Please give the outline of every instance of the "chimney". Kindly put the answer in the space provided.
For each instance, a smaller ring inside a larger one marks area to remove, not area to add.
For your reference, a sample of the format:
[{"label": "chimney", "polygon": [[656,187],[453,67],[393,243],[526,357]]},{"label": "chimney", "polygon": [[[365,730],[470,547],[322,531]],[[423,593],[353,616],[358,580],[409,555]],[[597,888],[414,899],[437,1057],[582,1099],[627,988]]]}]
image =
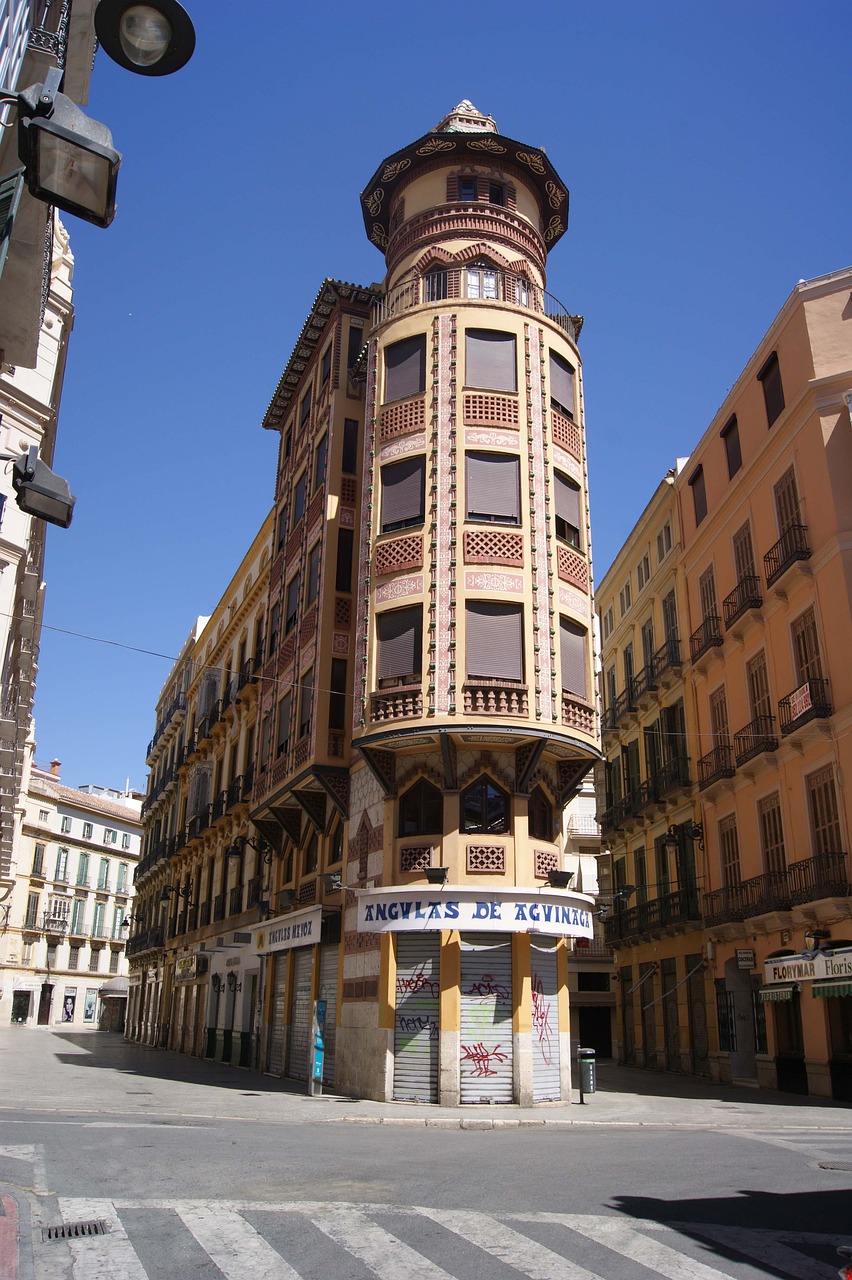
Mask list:
[{"label": "chimney", "polygon": [[57,759],[53,759],[50,763],[50,775],[53,777],[58,779],[60,775],[61,762]]}]

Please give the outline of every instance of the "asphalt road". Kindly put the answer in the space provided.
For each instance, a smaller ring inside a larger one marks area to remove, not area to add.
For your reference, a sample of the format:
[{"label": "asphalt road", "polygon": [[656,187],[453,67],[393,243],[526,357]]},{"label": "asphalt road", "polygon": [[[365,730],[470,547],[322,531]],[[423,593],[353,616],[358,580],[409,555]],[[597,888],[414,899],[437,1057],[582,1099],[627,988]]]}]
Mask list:
[{"label": "asphalt road", "polygon": [[[248,1076],[238,1078],[251,1115],[233,1118],[234,1097],[217,1095],[222,1115],[183,1114],[162,1104],[169,1082],[158,1092],[127,1070],[101,1063],[98,1108],[73,1096],[73,1055],[67,1055],[67,1090],[52,1036],[29,1039],[25,1051],[32,1056],[29,1090],[12,1071],[0,1099],[0,1185],[9,1226],[13,1205],[20,1206],[22,1250],[12,1264],[0,1260],[0,1280],[338,1280],[444,1280],[514,1280],[524,1276],[544,1280],[645,1280],[650,1277],[748,1280],[768,1276],[816,1280],[837,1275],[836,1244],[852,1242],[852,1126],[838,1126],[829,1110],[824,1123],[790,1124],[742,1120],[737,1125],[620,1125],[513,1127],[485,1131],[353,1121],[363,1118],[328,1105],[321,1120],[293,1118],[292,1107],[275,1108]],[[44,1227],[103,1223],[104,1233],[45,1242]],[[158,1110],[143,1110],[156,1092]]]}]

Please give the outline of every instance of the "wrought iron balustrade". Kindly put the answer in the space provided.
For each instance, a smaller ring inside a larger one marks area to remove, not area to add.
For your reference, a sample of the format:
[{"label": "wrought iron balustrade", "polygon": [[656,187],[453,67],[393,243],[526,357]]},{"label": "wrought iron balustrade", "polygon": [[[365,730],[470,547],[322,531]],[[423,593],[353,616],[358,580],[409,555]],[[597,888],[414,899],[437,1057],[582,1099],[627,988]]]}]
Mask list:
[{"label": "wrought iron balustrade", "polygon": [[824,679],[810,679],[778,702],[781,735],[785,736],[814,719],[822,719],[830,717],[833,711],[829,693],[828,681]]},{"label": "wrought iron balustrade", "polygon": [[612,944],[627,937],[666,928],[673,925],[702,921],[697,888],[688,886],[634,906],[617,908],[613,916],[605,922],[606,943]]},{"label": "wrought iron balustrade", "polygon": [[721,627],[721,620],[718,615],[712,614],[704,617],[701,623],[690,636],[690,647],[691,658],[694,663],[708,651],[723,644],[723,637]]},{"label": "wrought iron balustrade", "polygon": [[807,537],[807,527],[799,524],[790,526],[764,556],[764,564],[767,586],[771,586],[796,562],[810,559],[811,551]]},{"label": "wrought iron balustrade", "polygon": [[732,749],[730,744],[719,744],[698,760],[698,774],[699,788],[704,789],[718,780],[735,777],[735,767]]},{"label": "wrought iron balustrade", "polygon": [[759,609],[762,604],[761,586],[759,577],[755,575],[745,575],[737,584],[733,591],[723,600],[723,608],[726,629],[730,628],[737,619],[750,610]]},{"label": "wrought iron balustrade", "polygon": [[654,778],[656,797],[661,799],[673,791],[690,787],[691,783],[688,757],[677,755],[665,761],[655,773]]},{"label": "wrought iron balustrade", "polygon": [[758,716],[734,735],[734,753],[738,767],[760,754],[777,750],[778,746],[778,736],[775,729],[775,718],[771,716]]},{"label": "wrought iron balustrade", "polygon": [[852,896],[852,886],[850,882],[847,856],[844,851],[821,853],[810,858],[791,863],[788,867],[792,902],[797,905],[832,897],[842,898]]}]

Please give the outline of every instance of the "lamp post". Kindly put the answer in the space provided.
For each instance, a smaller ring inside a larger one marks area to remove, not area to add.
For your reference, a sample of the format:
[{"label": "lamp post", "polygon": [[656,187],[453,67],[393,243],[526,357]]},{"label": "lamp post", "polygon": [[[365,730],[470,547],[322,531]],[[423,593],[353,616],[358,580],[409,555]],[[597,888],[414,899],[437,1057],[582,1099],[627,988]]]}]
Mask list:
[{"label": "lamp post", "polygon": [[16,495],[16,503],[23,512],[64,528],[68,528],[71,522],[75,501],[67,482],[63,477],[55,475],[47,465],[38,456],[38,447],[33,445],[23,455],[0,454],[0,461],[13,462],[12,475],[12,485]]}]

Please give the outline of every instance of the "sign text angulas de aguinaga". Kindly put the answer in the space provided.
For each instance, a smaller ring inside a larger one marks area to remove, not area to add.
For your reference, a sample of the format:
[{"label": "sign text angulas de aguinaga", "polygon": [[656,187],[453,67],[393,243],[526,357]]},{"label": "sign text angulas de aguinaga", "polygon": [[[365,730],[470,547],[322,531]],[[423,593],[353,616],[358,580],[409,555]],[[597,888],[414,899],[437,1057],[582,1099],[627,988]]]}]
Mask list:
[{"label": "sign text angulas de aguinaga", "polygon": [[556,936],[593,937],[592,901],[584,895],[561,893],[557,891],[489,890],[465,886],[445,886],[440,889],[395,889],[363,890],[358,892],[358,931],[363,932],[409,932],[443,930],[537,933]]}]

